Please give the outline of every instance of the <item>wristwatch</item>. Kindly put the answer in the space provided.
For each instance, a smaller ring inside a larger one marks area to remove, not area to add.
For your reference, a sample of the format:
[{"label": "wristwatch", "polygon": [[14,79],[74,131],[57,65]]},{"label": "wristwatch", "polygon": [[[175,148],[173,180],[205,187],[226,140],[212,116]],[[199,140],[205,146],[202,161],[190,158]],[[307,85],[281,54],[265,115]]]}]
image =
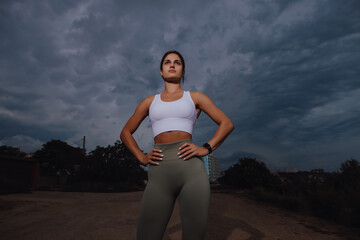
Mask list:
[{"label": "wristwatch", "polygon": [[209,155],[212,151],[212,150],[211,146],[207,143],[205,143],[205,145],[204,143],[202,147],[206,148],[209,152]]}]

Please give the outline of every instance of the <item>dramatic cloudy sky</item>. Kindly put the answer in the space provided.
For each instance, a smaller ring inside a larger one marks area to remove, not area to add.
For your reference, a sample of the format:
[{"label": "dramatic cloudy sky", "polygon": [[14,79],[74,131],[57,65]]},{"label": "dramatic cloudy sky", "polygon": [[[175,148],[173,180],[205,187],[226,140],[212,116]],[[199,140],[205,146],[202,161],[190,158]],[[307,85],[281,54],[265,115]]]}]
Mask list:
[{"label": "dramatic cloudy sky", "polygon": [[[83,135],[87,138],[86,147],[88,152],[99,146],[107,146],[119,139],[119,133],[139,102],[145,97],[163,91],[163,82],[159,73],[159,62],[164,52],[171,49],[178,49],[185,57],[187,69],[184,89],[201,91],[208,95],[234,122],[236,129],[215,153],[222,161],[223,170],[243,156],[252,156],[266,163],[271,169],[280,170],[290,167],[306,170],[321,168],[332,171],[337,170],[342,162],[350,158],[360,159],[360,2],[356,0],[305,0],[293,1],[289,0],[159,1],[75,0],[9,1],[1,0],[0,8],[0,145],[20,147],[24,152],[31,152],[41,148],[42,144],[52,139],[59,139],[75,146],[81,146]],[[195,143],[202,144],[211,138],[217,126],[203,113],[198,120],[194,132]],[[153,145],[149,120],[145,120],[134,135],[143,151],[149,151]]]}]

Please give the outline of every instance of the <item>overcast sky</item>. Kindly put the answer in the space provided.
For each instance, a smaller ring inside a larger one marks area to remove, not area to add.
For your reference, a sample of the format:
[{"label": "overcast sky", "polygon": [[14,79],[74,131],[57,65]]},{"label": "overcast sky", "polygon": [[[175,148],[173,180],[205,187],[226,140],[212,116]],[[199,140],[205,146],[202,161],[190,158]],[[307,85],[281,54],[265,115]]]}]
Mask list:
[{"label": "overcast sky", "polygon": [[[87,136],[86,148],[88,152],[99,146],[106,146],[118,140],[121,129],[143,98],[161,92],[164,86],[159,70],[159,63],[164,52],[175,49],[182,53],[186,62],[185,90],[196,90],[204,92],[232,119],[236,129],[215,153],[221,160],[223,170],[244,156],[252,156],[264,162],[273,170],[282,170],[289,167],[305,170],[320,168],[330,171],[339,169],[341,163],[350,158],[360,159],[360,2],[356,0],[326,0],[292,1],[288,0],[162,1],[106,1],[87,0],[9,1],[1,0],[0,8],[0,145],[20,147],[24,152],[32,152],[41,148],[43,144],[52,139],[59,139],[75,146],[82,147],[82,137]],[[193,135],[195,143],[202,144],[210,139],[218,126],[205,114],[201,114],[196,124]],[[134,135],[143,151],[150,151],[153,143],[150,123],[147,117]]]}]

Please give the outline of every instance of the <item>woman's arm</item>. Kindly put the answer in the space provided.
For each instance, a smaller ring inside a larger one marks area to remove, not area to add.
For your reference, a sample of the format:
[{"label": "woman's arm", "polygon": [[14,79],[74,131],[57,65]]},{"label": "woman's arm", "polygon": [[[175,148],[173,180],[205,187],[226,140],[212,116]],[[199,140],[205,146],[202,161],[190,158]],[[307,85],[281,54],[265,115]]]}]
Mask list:
[{"label": "woman's arm", "polygon": [[214,150],[219,147],[229,134],[234,130],[234,126],[230,119],[216,106],[208,96],[198,91],[192,92],[192,94],[194,98],[195,104],[197,104],[199,108],[207,114],[215,123],[219,125],[219,126],[212,139],[208,141],[209,144],[212,148]]},{"label": "woman's arm", "polygon": [[142,101],[137,107],[134,113],[127,122],[121,131],[120,138],[122,141],[132,153],[141,163],[145,165],[149,163],[158,165],[158,163],[152,160],[162,160],[162,156],[161,151],[157,149],[153,149],[153,151],[146,155],[141,151],[133,136],[132,135],[136,130],[144,119],[145,119],[148,114],[149,108],[155,96],[149,96]]},{"label": "woman's arm", "polygon": [[[198,91],[193,91],[195,92],[191,92],[191,96],[197,108],[205,112],[215,123],[219,125],[219,126],[213,137],[207,142],[211,146],[212,150],[216,150],[226,138],[233,130],[234,126],[230,119],[213,103],[209,97],[202,93]],[[204,156],[208,154],[208,150],[203,147],[199,147],[193,144],[185,143],[187,144],[182,145],[179,154],[181,157],[185,157],[186,160],[194,156]]]}]

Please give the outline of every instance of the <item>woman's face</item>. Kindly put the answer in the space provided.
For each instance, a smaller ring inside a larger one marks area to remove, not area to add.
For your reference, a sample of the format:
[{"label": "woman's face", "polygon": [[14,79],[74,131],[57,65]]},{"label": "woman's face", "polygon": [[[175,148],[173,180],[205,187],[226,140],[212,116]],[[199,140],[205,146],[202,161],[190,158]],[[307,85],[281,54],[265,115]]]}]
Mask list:
[{"label": "woman's face", "polygon": [[181,61],[181,59],[178,55],[174,53],[169,53],[165,58],[162,64],[162,69],[160,72],[164,80],[175,81],[173,80],[179,81],[185,73],[183,70],[183,65]]}]

